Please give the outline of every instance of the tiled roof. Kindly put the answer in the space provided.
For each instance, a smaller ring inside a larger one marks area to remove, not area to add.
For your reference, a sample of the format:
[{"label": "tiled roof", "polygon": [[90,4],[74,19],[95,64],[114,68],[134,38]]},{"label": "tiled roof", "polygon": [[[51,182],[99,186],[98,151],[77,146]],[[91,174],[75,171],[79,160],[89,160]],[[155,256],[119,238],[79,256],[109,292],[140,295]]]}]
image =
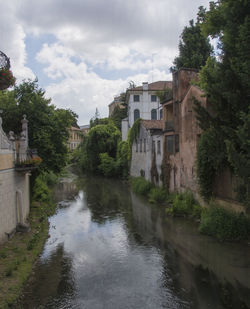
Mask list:
[{"label": "tiled roof", "polygon": [[[155,90],[155,91],[159,90],[163,90],[167,88],[172,88],[172,81],[156,81],[158,82],[149,83],[148,86],[148,90],[151,91]],[[143,89],[143,87],[141,86],[136,87],[129,90],[133,91],[138,91],[139,89],[139,91]]]},{"label": "tiled roof", "polygon": [[143,126],[147,129],[159,129],[163,130],[164,126],[164,124],[163,120],[142,120],[141,122]]}]

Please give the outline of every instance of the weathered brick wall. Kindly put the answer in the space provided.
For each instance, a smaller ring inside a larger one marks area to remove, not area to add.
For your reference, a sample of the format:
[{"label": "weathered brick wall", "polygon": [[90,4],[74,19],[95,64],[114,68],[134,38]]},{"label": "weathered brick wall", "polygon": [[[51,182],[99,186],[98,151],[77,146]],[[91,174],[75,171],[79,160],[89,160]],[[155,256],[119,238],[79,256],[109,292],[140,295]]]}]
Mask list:
[{"label": "weathered brick wall", "polygon": [[[5,233],[11,233],[15,228],[18,223],[26,220],[29,213],[30,204],[29,191],[29,174],[19,173],[12,169],[5,170],[1,170],[0,173],[0,244],[8,239],[8,235]],[[22,211],[19,210],[22,205]],[[22,212],[22,217],[20,216]]]}]

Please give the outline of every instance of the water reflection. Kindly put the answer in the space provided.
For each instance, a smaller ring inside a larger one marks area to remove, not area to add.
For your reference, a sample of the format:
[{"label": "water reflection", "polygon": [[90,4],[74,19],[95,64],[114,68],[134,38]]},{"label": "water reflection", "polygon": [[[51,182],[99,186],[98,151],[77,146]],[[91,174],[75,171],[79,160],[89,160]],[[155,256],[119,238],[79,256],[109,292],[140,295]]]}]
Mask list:
[{"label": "water reflection", "polygon": [[250,288],[250,248],[235,244],[220,244],[208,237],[199,235],[195,226],[184,220],[174,220],[166,217],[163,210],[148,204],[130,192],[126,184],[116,181],[93,177],[79,178],[75,183],[66,183],[57,188],[56,198],[60,202],[60,196],[69,200],[69,196],[74,196],[68,207],[59,208],[57,212],[50,220],[50,235],[36,269],[32,283],[26,288],[23,300],[19,305],[23,308],[104,308],[110,309],[125,308],[215,309],[226,308],[250,308],[249,292]]}]

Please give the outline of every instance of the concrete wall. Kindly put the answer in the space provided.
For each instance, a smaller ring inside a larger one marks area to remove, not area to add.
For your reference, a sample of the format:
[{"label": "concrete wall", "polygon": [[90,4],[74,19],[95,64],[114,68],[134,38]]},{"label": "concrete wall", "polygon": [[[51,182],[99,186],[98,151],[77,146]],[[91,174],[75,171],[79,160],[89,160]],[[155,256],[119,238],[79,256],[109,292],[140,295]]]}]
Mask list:
[{"label": "concrete wall", "polygon": [[13,169],[9,169],[5,170],[1,170],[0,173],[0,243],[1,243],[9,239],[6,233],[11,233],[15,229],[17,224],[25,222],[28,216],[29,212],[30,205],[29,190],[29,174],[27,173],[25,174],[17,172]]}]

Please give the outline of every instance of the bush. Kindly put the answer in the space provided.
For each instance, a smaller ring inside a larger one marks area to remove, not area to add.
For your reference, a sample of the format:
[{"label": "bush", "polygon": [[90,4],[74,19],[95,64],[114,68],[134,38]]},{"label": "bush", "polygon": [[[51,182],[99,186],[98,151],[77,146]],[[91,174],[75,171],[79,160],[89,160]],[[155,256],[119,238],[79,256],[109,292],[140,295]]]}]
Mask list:
[{"label": "bush", "polygon": [[152,187],[149,193],[149,202],[152,203],[164,203],[162,202],[166,201],[168,194],[167,190],[165,188],[155,187],[153,189]]},{"label": "bush", "polygon": [[131,178],[131,182],[132,190],[136,193],[143,195],[148,195],[151,188],[152,188],[152,184],[144,178],[142,177],[134,177],[136,178]]},{"label": "bush", "polygon": [[202,213],[200,226],[199,229],[200,232],[211,236],[214,236],[220,240],[224,241],[225,240],[240,240],[247,239],[250,235],[250,219],[244,215],[231,212],[224,209],[213,206],[208,210]]},{"label": "bush", "polygon": [[107,154],[109,153],[101,153],[100,156],[100,162],[101,162],[98,166],[98,170],[105,176],[107,177],[116,176],[117,172],[117,164],[114,158],[111,157]]},{"label": "bush", "polygon": [[183,193],[179,193],[171,196],[172,201],[172,205],[171,207],[167,209],[167,212],[177,216],[189,216],[197,218],[200,218],[202,210],[201,206],[200,206],[194,198],[192,193],[189,191],[187,191]]},{"label": "bush", "polygon": [[58,177],[51,171],[47,172],[43,172],[37,177],[36,177],[33,189],[33,200],[34,200],[47,203],[50,202],[51,202],[51,190],[48,188],[54,186],[57,182],[58,181]]},{"label": "bush", "polygon": [[41,175],[39,175],[35,180],[34,188],[33,189],[33,199],[37,201],[44,202],[50,202],[51,196],[50,191],[46,183]]}]

